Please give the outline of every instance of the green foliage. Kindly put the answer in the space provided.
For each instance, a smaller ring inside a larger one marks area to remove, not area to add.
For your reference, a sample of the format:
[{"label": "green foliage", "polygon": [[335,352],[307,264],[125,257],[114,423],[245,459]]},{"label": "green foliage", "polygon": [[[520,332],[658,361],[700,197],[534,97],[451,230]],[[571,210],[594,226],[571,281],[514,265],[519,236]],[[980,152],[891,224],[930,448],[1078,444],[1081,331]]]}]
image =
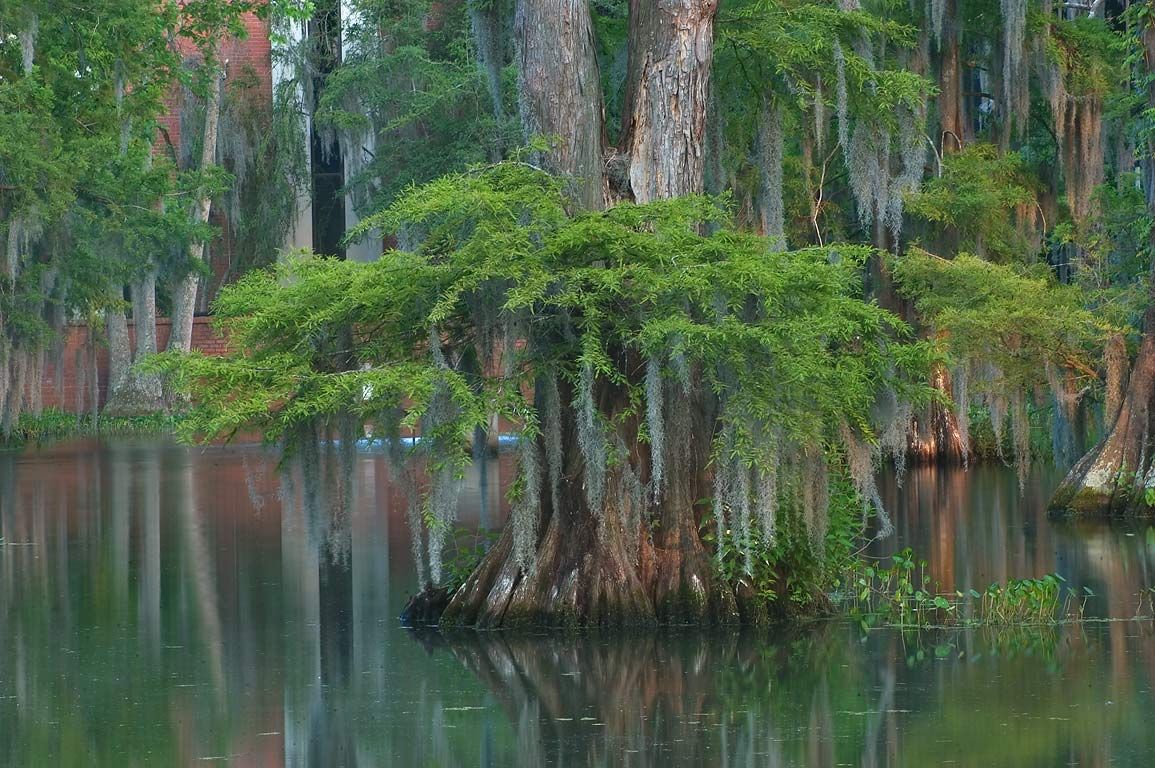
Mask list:
[{"label": "green foliage", "polygon": [[1120,65],[1124,62],[1129,48],[1127,41],[1102,18],[1079,17],[1074,19],[1059,18],[1051,20],[1047,52],[1061,71],[1065,90],[1075,97],[1084,97],[1092,94],[1105,95],[1118,90],[1124,79],[1124,73]]},{"label": "green foliage", "polygon": [[[864,250],[840,247],[834,264],[829,249],[767,255],[762,239],[725,229],[706,237],[695,231],[702,221],[726,221],[723,211],[706,199],[684,199],[568,217],[556,181],[525,165],[509,163],[445,178],[414,190],[381,215],[366,220],[363,226],[395,231],[407,226],[424,234],[417,252],[393,251],[369,266],[295,257],[271,271],[255,272],[221,295],[216,313],[243,354],[217,360],[167,361],[206,404],[199,427],[215,434],[254,424],[274,437],[296,422],[350,408],[365,416],[408,399],[409,424],[421,414],[439,381],[448,385],[463,416],[458,428],[470,428],[490,406],[522,421],[526,406],[516,388],[549,368],[573,380],[586,364],[608,381],[629,386],[633,373],[619,357],[627,350],[664,357],[677,353],[702,366],[708,388],[727,391],[739,429],[752,420],[773,421],[799,442],[818,441],[842,420],[864,425],[876,390],[889,384],[906,387],[891,366],[917,366],[919,347],[890,343],[906,331],[896,318],[854,297]],[[476,396],[461,372],[428,359],[430,327],[435,329],[446,349],[460,352],[485,340],[504,322],[519,322],[528,343],[518,351],[513,380],[488,376]],[[367,386],[374,392],[368,399],[357,397]]]},{"label": "green foliage", "polygon": [[1023,207],[1034,208],[1036,200],[1020,158],[1014,154],[1003,154],[993,145],[977,143],[943,158],[941,175],[927,181],[922,189],[906,197],[906,211],[911,215],[930,223],[941,233],[954,235],[959,250],[976,253],[995,261],[1033,262],[1036,258],[1015,222],[1016,209]]},{"label": "green foliage", "polygon": [[987,383],[1003,396],[1030,391],[1047,384],[1045,363],[1073,373],[1083,381],[1097,379],[1096,362],[1108,335],[1119,330],[1083,305],[1084,294],[1076,287],[1060,285],[1046,269],[994,264],[963,253],[949,261],[915,248],[892,262],[894,277],[901,293],[914,301],[920,315],[940,333],[956,364],[993,365],[998,371],[997,379]]},{"label": "green foliage", "polygon": [[843,576],[840,583],[842,603],[845,610],[865,627],[888,626],[919,629],[938,626],[977,625],[1015,626],[1049,624],[1082,614],[1082,601],[1065,584],[1061,576],[1053,574],[1034,579],[1011,580],[1004,584],[992,584],[981,592],[971,588],[949,592],[927,575],[927,562],[919,559],[907,548],[891,556],[889,565],[859,559]]},{"label": "green foliage", "polygon": [[46,409],[39,414],[23,413],[14,433],[0,439],[0,447],[20,447],[32,444],[39,444],[71,438],[96,435],[104,436],[166,434],[178,429],[183,417],[179,414],[156,414],[132,417],[101,417],[95,422],[90,415],[79,415],[65,412],[58,409]]},{"label": "green foliage", "polygon": [[[836,76],[834,45],[844,48],[846,84],[855,101],[856,113],[862,117],[893,121],[898,106],[916,107],[922,104],[930,88],[929,83],[917,73],[905,68],[880,66],[862,53],[859,45],[881,44],[905,48],[915,45],[916,29],[892,17],[863,10],[845,11],[839,3],[789,0],[747,0],[728,7],[718,24],[722,40],[739,50],[746,77],[754,81],[772,84],[780,92],[792,89],[799,108],[808,109],[815,98],[816,76],[824,77],[829,87],[834,84]],[[830,100],[836,95],[831,87],[824,96]],[[754,90],[762,90],[751,81]]]},{"label": "green foliage", "polygon": [[[1137,287],[1144,291],[1150,257],[1150,234],[1151,220],[1142,188],[1137,182],[1137,173],[1118,174],[1114,183],[1102,185],[1095,190],[1094,205],[1098,215],[1084,226],[1065,222],[1055,227],[1051,236],[1054,247],[1072,246],[1076,282],[1089,290],[1105,293],[1105,300],[1113,293],[1118,301],[1126,302],[1126,297],[1118,294]],[[1123,321],[1138,327],[1141,307],[1129,307],[1132,315]],[[1140,296],[1133,304],[1141,304],[1143,300]]]},{"label": "green foliage", "polygon": [[[923,398],[928,347],[907,341],[908,330],[897,318],[858,297],[865,250],[847,246],[770,254],[765,239],[730,229],[725,211],[712,199],[688,198],[570,215],[559,180],[520,162],[507,162],[440,179],[411,191],[361,226],[408,233],[418,244],[413,251],[390,251],[375,263],[361,264],[298,256],[250,274],[222,293],[214,309],[236,352],[226,358],[161,356],[154,364],[195,401],[184,435],[210,437],[256,428],[274,442],[309,424],[349,416],[387,435],[418,428],[430,478],[459,472],[471,459],[467,438],[494,413],[523,426],[524,436],[535,439],[543,419],[529,395],[544,377],[559,377],[568,393],[560,404],[578,417],[592,507],[599,508],[597,462],[614,467],[626,458],[607,433],[640,440],[627,426],[646,414],[645,360],[656,360],[670,379],[694,371],[686,386],[709,398],[695,407],[717,409],[709,432],[691,438],[708,441],[724,430],[729,437],[716,459],[754,466],[771,461],[763,435],[775,432],[785,444],[820,451],[838,444],[846,424],[870,436],[872,407],[879,390],[890,389],[907,401]],[[440,500],[439,479],[427,497]]]},{"label": "green foliage", "polygon": [[[0,241],[6,245],[0,276],[0,377],[5,391],[21,360],[33,360],[68,318],[92,318],[105,309],[124,310],[120,300],[124,285],[158,269],[162,281],[188,274],[187,244],[210,236],[211,228],[190,223],[188,199],[203,190],[219,195],[228,184],[230,175],[218,169],[198,169],[198,173],[178,173],[169,161],[152,152],[173,85],[181,82],[203,94],[205,66],[195,70],[182,66],[178,39],[210,62],[225,35],[242,36],[244,13],[263,14],[267,4],[259,0],[198,0],[180,3],[145,0],[103,1],[88,3],[11,3],[0,6]],[[13,397],[0,405],[6,430],[20,411],[23,398]]]},{"label": "green foliage", "polygon": [[[340,67],[326,79],[316,107],[317,124],[344,137],[343,146],[355,172],[348,184],[359,212],[366,215],[391,204],[404,189],[462,169],[472,164],[501,158],[505,149],[522,143],[513,88],[514,73],[506,70],[505,54],[513,48],[502,39],[502,116],[495,115],[484,69],[478,65],[474,40],[471,36],[468,3],[399,2],[395,0],[357,0],[350,5],[355,21],[344,29],[347,48]],[[499,10],[509,19],[508,2],[498,2]]]},{"label": "green foliage", "polygon": [[761,531],[755,532],[749,560],[753,567],[747,572],[747,553],[728,529],[719,540],[713,515],[706,515],[700,525],[701,539],[718,552],[715,562],[719,577],[734,588],[748,585],[754,598],[771,611],[784,611],[789,614],[812,614],[825,610],[825,595],[836,589],[845,577],[846,569],[856,564],[866,515],[864,501],[856,491],[845,467],[837,463],[837,469],[831,473],[827,530],[819,548],[804,525],[799,489],[787,487],[779,489],[779,496],[786,501],[779,508],[779,523],[775,537],[769,541]]},{"label": "green foliage", "polygon": [[441,585],[446,588],[448,593],[452,594],[472,575],[486,553],[496,542],[500,532],[496,530],[474,530],[461,526],[456,526],[449,538],[449,544],[445,559],[445,574]]}]

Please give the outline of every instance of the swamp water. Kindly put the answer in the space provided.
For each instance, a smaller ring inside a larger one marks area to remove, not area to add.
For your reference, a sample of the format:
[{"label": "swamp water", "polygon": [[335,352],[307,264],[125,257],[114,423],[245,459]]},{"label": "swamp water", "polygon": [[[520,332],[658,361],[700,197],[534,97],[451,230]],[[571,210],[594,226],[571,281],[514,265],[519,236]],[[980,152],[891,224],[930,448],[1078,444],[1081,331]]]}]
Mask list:
[{"label": "swamp water", "polygon": [[[1155,630],[1150,620],[1091,623],[1030,630],[970,630],[907,635],[834,621],[791,633],[682,633],[578,640],[492,633],[446,637],[403,631],[396,617],[415,586],[403,500],[381,455],[360,454],[355,473],[355,505],[343,519],[308,519],[297,509],[282,514],[272,454],[253,448],[187,449],[156,441],[80,442],[0,457],[0,766],[711,766],[1147,766],[1155,764]],[[874,554],[911,545],[942,584],[966,588],[1057,571],[1078,591],[1088,586],[1087,616],[1126,617],[1151,611],[1137,596],[1155,582],[1155,529],[1147,525],[1055,524],[1043,511],[1059,473],[1036,470],[1021,496],[1012,469],[981,467],[963,470],[911,470],[903,487],[883,483],[898,533]],[[464,488],[460,519],[466,525],[497,526],[505,515],[501,490],[515,473],[512,455],[475,467]]]}]

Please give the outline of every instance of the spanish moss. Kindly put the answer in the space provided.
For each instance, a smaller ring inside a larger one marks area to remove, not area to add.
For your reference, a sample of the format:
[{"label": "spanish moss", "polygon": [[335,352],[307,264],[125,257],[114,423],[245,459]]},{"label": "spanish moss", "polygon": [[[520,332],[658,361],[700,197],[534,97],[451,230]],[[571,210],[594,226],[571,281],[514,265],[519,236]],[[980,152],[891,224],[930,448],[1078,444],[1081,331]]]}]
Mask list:
[{"label": "spanish moss", "polygon": [[39,29],[39,20],[36,14],[32,13],[26,23],[19,32],[19,42],[21,51],[22,69],[25,76],[31,75],[34,64],[36,43]]},{"label": "spanish moss", "polygon": [[841,147],[848,152],[850,132],[849,109],[849,99],[847,82],[846,63],[845,55],[840,43],[835,41],[833,45],[833,55],[836,72],[836,110],[838,141]]},{"label": "spanish moss", "polygon": [[586,500],[591,510],[600,518],[604,511],[604,507],[607,461],[607,451],[606,438],[595,402],[595,374],[592,366],[587,363],[582,368],[573,406],[577,420],[578,442],[585,466],[584,476]]},{"label": "spanish moss", "polygon": [[511,522],[513,533],[513,554],[515,562],[524,573],[533,569],[537,544],[541,501],[540,495],[542,483],[540,460],[540,451],[537,441],[532,439],[522,439],[519,450],[520,464],[519,495],[512,505]]},{"label": "spanish moss", "polygon": [[655,503],[660,500],[665,481],[665,425],[663,414],[664,391],[661,366],[657,358],[652,356],[647,359],[646,374],[646,422],[650,440],[652,496]]},{"label": "spanish moss", "polygon": [[758,142],[760,155],[759,162],[761,177],[761,221],[763,232],[769,240],[769,246],[772,251],[786,250],[784,230],[785,220],[783,198],[783,138],[782,111],[776,103],[768,99],[763,104]]}]

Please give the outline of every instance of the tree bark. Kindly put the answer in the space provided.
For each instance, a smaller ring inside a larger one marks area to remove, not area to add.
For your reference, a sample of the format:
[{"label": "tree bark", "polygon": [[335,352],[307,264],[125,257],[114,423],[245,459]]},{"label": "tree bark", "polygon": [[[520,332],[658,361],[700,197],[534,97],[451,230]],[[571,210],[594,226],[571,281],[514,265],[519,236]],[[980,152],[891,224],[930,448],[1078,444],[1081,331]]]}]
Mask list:
[{"label": "tree bark", "polygon": [[4,402],[0,403],[3,407],[0,413],[0,434],[7,436],[11,435],[18,423],[23,404],[27,364],[27,352],[14,344],[9,353],[9,381]]},{"label": "tree bark", "polygon": [[494,119],[499,124],[506,118],[501,89],[502,71],[505,61],[500,8],[500,4],[496,2],[488,4],[473,2],[469,7],[472,34],[477,48],[478,63],[486,78]]},{"label": "tree bark", "polygon": [[940,124],[940,146],[942,154],[957,152],[961,149],[966,139],[962,81],[963,73],[960,51],[960,23],[958,19],[957,0],[946,0],[942,35],[938,101]]},{"label": "tree bark", "polygon": [[[1103,440],[1073,467],[1053,497],[1050,505],[1052,516],[1119,516],[1152,513],[1155,509],[1146,501],[1146,490],[1155,488],[1155,410],[1152,402],[1155,397],[1155,259],[1149,268],[1148,306],[1143,319],[1143,336],[1122,404]],[[1149,212],[1155,212],[1155,143],[1155,137],[1149,137],[1142,162],[1144,191]],[[1146,74],[1155,73],[1155,27],[1149,22],[1142,32]],[[1155,81],[1150,81],[1148,87],[1148,108],[1155,108]],[[1155,248],[1155,228],[1149,234],[1149,244]]]},{"label": "tree bark", "polygon": [[127,325],[123,312],[107,312],[108,337],[110,352],[108,394],[104,408],[105,413],[123,416],[142,415],[164,410],[163,388],[158,375],[138,371],[132,366],[157,352],[155,283],[157,272],[153,268],[131,286],[135,344],[130,351]]},{"label": "tree bark", "polygon": [[[710,558],[698,534],[697,501],[709,492],[709,439],[690,439],[691,429],[712,430],[701,403],[684,403],[670,414],[682,414],[667,444],[666,460],[670,479],[659,505],[643,499],[639,510],[630,509],[639,500],[630,495],[623,467],[608,470],[603,510],[590,509],[585,492],[586,466],[579,444],[575,413],[569,406],[562,408],[563,450],[559,509],[553,509],[547,473],[542,473],[540,533],[534,566],[525,572],[513,558],[513,525],[509,525],[475,571],[453,595],[441,619],[442,626],[465,626],[491,629],[536,626],[581,627],[648,626],[659,624],[738,623],[740,618],[734,593],[716,578]],[[623,392],[599,384],[596,399],[604,413],[619,411],[627,405]],[[633,450],[628,463],[638,473],[649,473],[648,453]],[[627,445],[639,446],[636,425],[627,425],[619,435]],[[563,389],[562,403],[570,403],[573,393]],[[651,533],[650,520],[656,522],[656,532]],[[638,530],[632,530],[631,520],[638,521]]]},{"label": "tree bark", "polygon": [[627,81],[627,110],[622,134],[629,153],[629,181],[634,200],[639,203],[703,192],[704,149],[713,51],[713,22],[718,0],[630,0],[629,57]]},{"label": "tree bark", "polygon": [[518,42],[519,90],[522,123],[527,138],[543,137],[556,142],[541,160],[547,169],[569,180],[572,197],[585,209],[598,210],[604,207],[606,195],[603,182],[603,161],[604,118],[599,68],[596,59],[592,26],[587,0],[519,0],[514,33]]},{"label": "tree bark", "polygon": [[[106,333],[109,351],[108,380],[109,400],[113,399],[127,382],[130,376],[130,369],[132,362],[132,355],[126,315],[122,308],[117,308],[105,310]],[[111,298],[115,301],[121,301],[119,291],[113,290]]]},{"label": "tree bark", "polygon": [[[135,360],[138,362],[158,352],[156,321],[156,268],[151,266],[140,280],[132,285],[133,312],[135,325]],[[135,372],[137,385],[144,399],[158,407],[162,406],[162,386],[158,376],[141,372]]]},{"label": "tree bark", "polygon": [[[169,351],[189,352],[191,348],[192,328],[200,276],[199,272],[194,269],[178,280],[174,288],[172,304],[172,329],[168,344]],[[203,173],[216,164],[216,148],[221,106],[223,70],[219,64],[213,63],[210,73],[210,84],[205,106],[205,119],[200,167]],[[191,214],[194,225],[202,225],[208,222],[212,200],[211,195],[202,190],[194,203]],[[189,244],[188,258],[191,264],[202,263],[205,259],[208,241],[195,241]]]},{"label": "tree bark", "polygon": [[[964,446],[958,420],[968,415],[956,413],[950,405],[931,403],[924,414],[920,416],[908,443],[908,458],[911,463],[924,464],[936,463],[953,464],[965,463],[969,453],[969,446]],[[948,368],[937,364],[931,375],[930,386],[942,393],[947,402],[953,402],[953,384]]]}]

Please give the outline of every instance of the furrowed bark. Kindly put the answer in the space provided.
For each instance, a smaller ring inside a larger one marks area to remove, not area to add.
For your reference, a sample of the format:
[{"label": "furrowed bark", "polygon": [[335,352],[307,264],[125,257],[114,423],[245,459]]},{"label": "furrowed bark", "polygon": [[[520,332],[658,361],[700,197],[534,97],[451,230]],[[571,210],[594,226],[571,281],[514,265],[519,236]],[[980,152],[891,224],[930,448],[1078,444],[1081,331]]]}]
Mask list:
[{"label": "furrowed bark", "polygon": [[515,37],[518,41],[519,93],[521,119],[527,138],[544,137],[556,142],[541,160],[549,170],[568,179],[574,199],[585,209],[598,210],[605,206],[602,163],[604,125],[600,76],[595,53],[592,25],[587,0],[519,0],[515,22]]},{"label": "furrowed bark", "polygon": [[[657,620],[626,543],[627,533],[622,522],[631,518],[621,503],[628,503],[628,494],[617,493],[623,480],[620,470],[610,474],[603,510],[590,509],[584,487],[586,468],[578,440],[578,429],[572,407],[562,408],[563,462],[560,508],[553,509],[547,478],[542,477],[540,534],[533,567],[523,571],[513,558],[513,530],[508,524],[498,542],[463,586],[455,593],[442,618],[442,625],[499,628],[530,626],[622,626],[653,625]],[[565,390],[562,402],[572,402],[572,393]],[[608,395],[603,387],[597,400],[604,403]]]},{"label": "furrowed bark", "polygon": [[107,312],[108,338],[110,353],[108,395],[104,409],[105,413],[123,416],[142,415],[164,410],[163,389],[159,376],[142,372],[134,368],[134,364],[157,352],[156,323],[155,270],[151,270],[131,286],[135,343],[130,352],[127,326],[122,312]]},{"label": "furrowed bark", "polygon": [[962,83],[963,69],[960,52],[960,23],[958,19],[957,0],[946,0],[941,45],[941,59],[939,77],[938,109],[940,121],[940,144],[942,155],[960,151],[966,139]]},{"label": "furrowed bark", "polygon": [[[107,340],[109,350],[108,383],[109,400],[113,400],[129,380],[132,357],[127,321],[124,311],[118,307],[105,310],[105,321]],[[119,290],[113,290],[110,297],[115,301],[121,301]]]},{"label": "furrowed bark", "polygon": [[[139,362],[148,357],[157,353],[158,349],[156,326],[156,268],[151,268],[131,287],[135,325],[135,361]],[[134,378],[144,406],[156,411],[163,406],[161,381],[157,375],[134,371]]]},{"label": "furrowed bark", "polygon": [[639,203],[701,192],[703,188],[704,151],[713,49],[713,21],[717,6],[716,0],[630,0],[629,57],[626,104],[630,105],[623,132],[629,156],[629,180],[634,200]]}]

